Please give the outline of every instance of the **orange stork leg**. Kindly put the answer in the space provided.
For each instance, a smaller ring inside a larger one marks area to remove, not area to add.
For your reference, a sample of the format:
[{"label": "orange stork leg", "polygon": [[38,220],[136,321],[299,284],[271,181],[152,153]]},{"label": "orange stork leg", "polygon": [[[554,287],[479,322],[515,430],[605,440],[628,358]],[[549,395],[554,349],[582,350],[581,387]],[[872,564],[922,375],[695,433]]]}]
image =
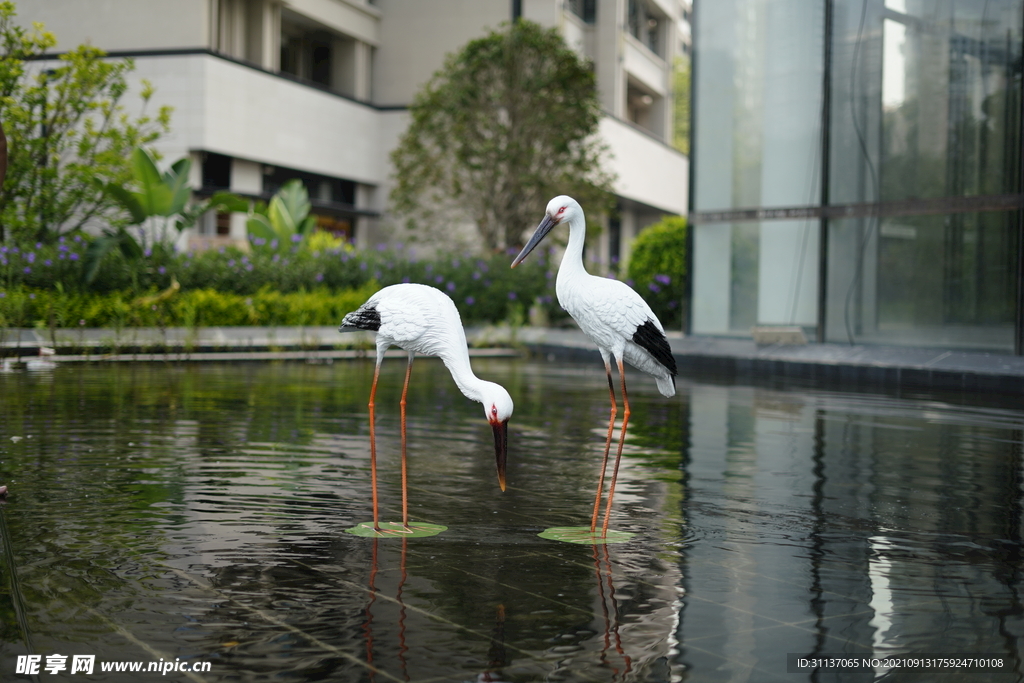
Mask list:
[{"label": "orange stork leg", "polygon": [[411,530],[408,524],[407,463],[407,448],[406,415],[407,395],[411,372],[412,365],[415,353],[409,351],[409,358],[403,388],[400,405],[401,409],[401,468],[402,490],[402,512],[403,526],[406,532]]},{"label": "orange stork leg", "polygon": [[618,370],[621,382],[621,391],[623,398],[624,406],[623,419],[618,446],[616,459],[614,465],[613,470],[602,528],[602,538],[606,536],[609,523],[612,500],[614,495],[616,483],[630,412],[626,387],[623,362],[621,358],[617,358],[617,362]]},{"label": "orange stork leg", "polygon": [[374,531],[381,532],[378,516],[378,499],[377,476],[375,434],[375,397],[379,375],[381,362],[382,358],[378,357],[368,405],[369,413],[371,464],[372,498]]},{"label": "orange stork leg", "polygon": [[615,418],[617,413],[617,408],[611,371],[611,366],[607,359],[605,359],[605,364],[610,393],[611,407],[605,448],[604,453],[595,500],[590,528],[592,534],[595,530],[599,512],[600,504],[603,492],[603,488]]}]

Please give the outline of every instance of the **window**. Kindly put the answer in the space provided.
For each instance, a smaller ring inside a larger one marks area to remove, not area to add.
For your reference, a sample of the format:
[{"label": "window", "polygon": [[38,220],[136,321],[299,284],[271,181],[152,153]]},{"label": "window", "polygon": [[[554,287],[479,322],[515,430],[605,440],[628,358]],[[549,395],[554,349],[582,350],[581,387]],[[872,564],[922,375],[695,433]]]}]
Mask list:
[{"label": "window", "polygon": [[231,185],[231,165],[232,161],[231,157],[219,154],[207,152],[203,155],[202,164],[202,184],[203,188],[217,189],[230,189]]},{"label": "window", "polygon": [[629,0],[628,7],[628,26],[629,32],[655,54],[661,55],[661,20],[657,15],[652,13],[647,4],[642,0]]},{"label": "window", "polygon": [[596,23],[596,0],[566,0],[566,8],[571,12],[582,19],[587,23]]}]

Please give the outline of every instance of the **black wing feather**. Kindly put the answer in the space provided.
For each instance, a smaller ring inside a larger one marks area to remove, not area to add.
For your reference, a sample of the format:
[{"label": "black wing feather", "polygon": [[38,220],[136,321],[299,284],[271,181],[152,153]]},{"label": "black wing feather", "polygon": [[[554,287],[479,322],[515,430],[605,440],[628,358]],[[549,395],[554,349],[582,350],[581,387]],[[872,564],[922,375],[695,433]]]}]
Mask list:
[{"label": "black wing feather", "polygon": [[381,323],[381,318],[379,313],[374,306],[363,306],[355,311],[346,315],[342,322],[341,329],[358,329],[375,331],[379,330]]},{"label": "black wing feather", "polygon": [[668,369],[673,377],[677,374],[676,363],[665,334],[649,319],[637,327],[632,337],[633,342],[650,353],[656,361]]}]

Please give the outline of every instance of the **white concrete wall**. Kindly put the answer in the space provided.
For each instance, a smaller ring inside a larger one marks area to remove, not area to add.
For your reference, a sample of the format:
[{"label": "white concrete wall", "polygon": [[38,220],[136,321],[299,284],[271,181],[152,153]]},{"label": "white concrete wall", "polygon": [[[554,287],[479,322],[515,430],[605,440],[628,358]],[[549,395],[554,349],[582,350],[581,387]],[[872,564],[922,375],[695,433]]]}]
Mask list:
[{"label": "white concrete wall", "polygon": [[619,174],[614,186],[616,194],[669,213],[685,215],[687,211],[689,161],[685,155],[637,130],[627,123],[606,116],[601,120],[599,133],[609,146],[614,159],[609,166]]},{"label": "white concrete wall", "polygon": [[56,50],[66,51],[86,42],[107,51],[199,47],[210,46],[208,0],[68,0],[18,0],[16,22],[29,28],[33,22],[43,22],[46,29],[54,33],[59,41]]},{"label": "white concrete wall", "polygon": [[374,102],[383,105],[408,105],[416,93],[444,63],[447,54],[457,51],[472,39],[483,37],[490,30],[497,30],[502,22],[511,20],[511,3],[507,0],[430,0],[378,0],[377,5],[382,13],[380,25],[380,48],[375,55],[373,84]]}]

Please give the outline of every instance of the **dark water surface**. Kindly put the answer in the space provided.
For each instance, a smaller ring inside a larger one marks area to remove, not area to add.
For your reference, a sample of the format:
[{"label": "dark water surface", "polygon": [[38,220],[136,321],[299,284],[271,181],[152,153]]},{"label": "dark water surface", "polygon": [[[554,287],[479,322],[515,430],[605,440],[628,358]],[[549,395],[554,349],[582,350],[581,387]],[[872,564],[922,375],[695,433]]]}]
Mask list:
[{"label": "dark water surface", "polygon": [[[419,359],[409,395],[410,517],[450,527],[436,538],[370,540],[343,531],[371,518],[367,401],[373,370],[371,360],[327,365],[261,364],[61,366],[52,372],[0,374],[0,479],[12,492],[0,509],[0,680],[193,681],[715,681],[1023,680],[1024,634],[1022,539],[1024,405],[992,397],[894,396],[682,380],[676,398],[663,399],[650,379],[631,374],[632,417],[611,527],[637,533],[629,543],[598,547],[565,544],[536,537],[544,528],[588,523],[609,409],[603,366],[493,359],[473,361],[479,375],[504,384],[517,403],[510,434],[509,490],[501,494],[494,474],[493,438],[480,406],[462,397],[439,361]],[[789,673],[790,655],[993,655],[1005,661],[1001,671],[823,670]],[[378,442],[384,520],[400,519],[398,403],[405,363],[387,361],[378,392]],[[160,661],[209,669],[205,672],[102,672],[102,663]],[[19,654],[42,656],[39,675],[16,674]],[[71,655],[95,655],[94,674],[71,673]],[[66,669],[46,672],[47,657],[67,655]]]}]

